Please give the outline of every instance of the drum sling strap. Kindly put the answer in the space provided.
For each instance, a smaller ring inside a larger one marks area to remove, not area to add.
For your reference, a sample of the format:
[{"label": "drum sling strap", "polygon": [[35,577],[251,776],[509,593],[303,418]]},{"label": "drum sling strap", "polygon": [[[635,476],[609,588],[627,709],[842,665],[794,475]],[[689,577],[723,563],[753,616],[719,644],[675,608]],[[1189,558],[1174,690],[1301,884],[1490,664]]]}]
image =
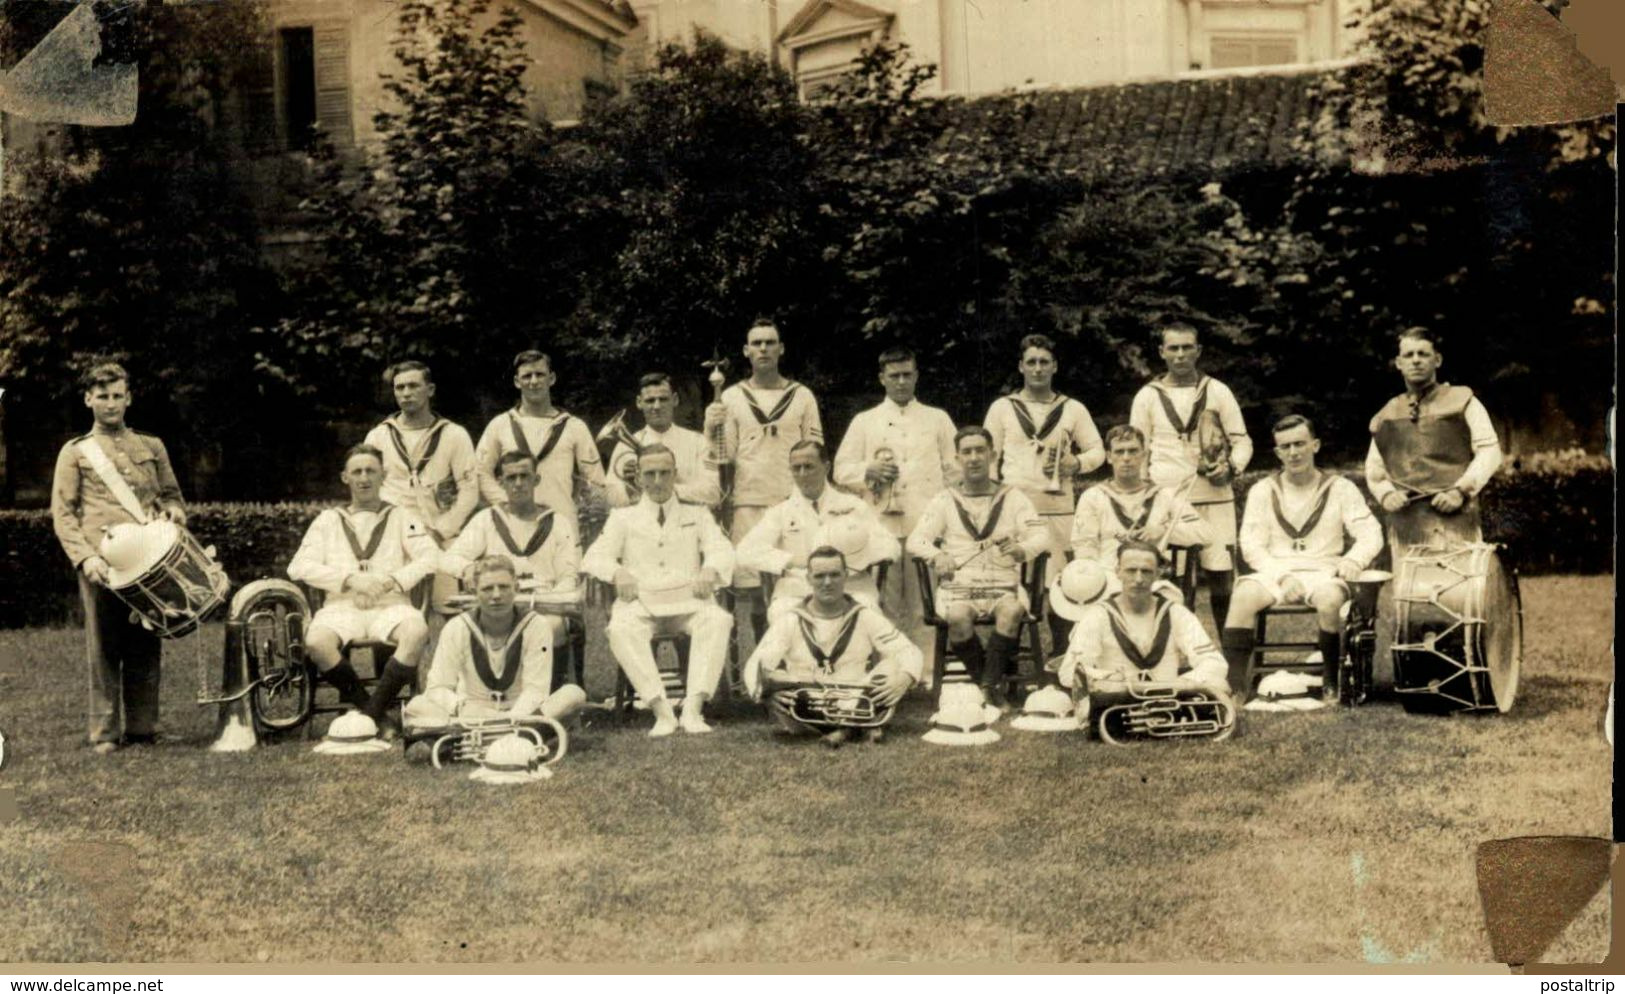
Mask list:
[{"label": "drum sling strap", "polygon": [[126,480],[117,471],[103,449],[92,436],[82,439],[76,446],[123,509],[133,517],[137,523],[146,524],[149,520],[149,515]]},{"label": "drum sling strap", "polygon": [[811,621],[804,616],[798,615],[800,630],[805,644],[809,652],[813,657],[820,671],[830,674],[849,647],[854,636],[861,612],[854,606],[850,609],[845,621],[839,631],[832,649],[827,652],[820,646]]},{"label": "drum sling strap", "polygon": [[438,447],[446,421],[437,417],[435,421],[428,429],[420,456],[414,462],[409,453],[402,433],[393,421],[384,421],[389,434],[394,448],[407,470],[411,482],[416,485]]},{"label": "drum sling strap", "polygon": [[463,615],[470,630],[469,646],[474,667],[483,685],[493,693],[504,694],[512,687],[520,671],[523,646],[523,633],[528,624],[536,618],[534,614],[524,613],[510,634],[503,652],[503,673],[499,676],[493,671],[491,657],[484,643],[484,636],[471,614]]},{"label": "drum sling strap", "polygon": [[566,413],[560,412],[557,420],[548,431],[539,450],[533,455],[518,416],[513,412],[509,412],[509,419],[516,450],[532,458],[538,466],[551,455],[559,442],[570,418]]},{"label": "drum sling strap", "polygon": [[361,545],[353,526],[343,512],[339,511],[339,521],[344,535],[358,564],[358,569],[362,572],[368,572],[371,558],[375,555],[380,547],[387,528],[390,514],[394,509],[393,505],[385,504],[381,513],[372,530],[365,548]]},{"label": "drum sling strap", "polygon": [[510,554],[516,558],[525,559],[535,554],[546,541],[553,527],[554,517],[552,511],[545,511],[538,520],[534,533],[523,547],[516,542],[500,511],[493,508],[491,517],[494,529]]},{"label": "drum sling strap", "polygon": [[1118,522],[1125,531],[1132,531],[1143,528],[1147,525],[1152,513],[1159,490],[1153,488],[1145,500],[1137,517],[1131,517],[1127,511],[1108,493],[1104,494]]},{"label": "drum sling strap", "polygon": [[1170,602],[1159,596],[1155,632],[1149,650],[1142,653],[1126,630],[1116,595],[1106,603],[1106,613],[1113,636],[1124,655],[1139,669],[1144,671],[1153,669],[1164,657],[1171,634],[1171,621]]},{"label": "drum sling strap", "polygon": [[1182,441],[1189,442],[1196,430],[1206,407],[1207,397],[1208,377],[1203,377],[1200,381],[1197,394],[1188,419],[1182,421],[1176,411],[1172,399],[1158,382],[1151,384],[1159,400],[1165,416]]},{"label": "drum sling strap", "polygon": [[1008,397],[1017,421],[1026,438],[1032,441],[1043,441],[1056,427],[1062,418],[1068,398],[1058,393],[1042,425],[1037,424],[1023,401],[1014,395]]},{"label": "drum sling strap", "polygon": [[795,397],[799,384],[791,380],[783,395],[770,411],[764,413],[753,394],[741,383],[739,388],[746,401],[748,407],[757,423],[770,435],[777,435],[777,421],[783,417]]},{"label": "drum sling strap", "polygon": [[1294,527],[1283,514],[1280,498],[1282,490],[1281,475],[1277,474],[1271,490],[1271,501],[1273,513],[1277,523],[1290,540],[1293,551],[1302,552],[1307,548],[1307,537],[1319,523],[1328,505],[1332,478],[1327,476],[1320,485],[1316,503],[1310,513],[1301,526]]}]

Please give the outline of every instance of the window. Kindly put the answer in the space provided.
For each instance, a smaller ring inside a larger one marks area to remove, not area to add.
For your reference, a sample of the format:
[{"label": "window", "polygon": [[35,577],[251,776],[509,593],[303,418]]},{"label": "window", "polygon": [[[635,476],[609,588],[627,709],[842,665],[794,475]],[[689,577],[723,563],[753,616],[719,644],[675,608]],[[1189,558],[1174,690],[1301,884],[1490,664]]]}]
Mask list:
[{"label": "window", "polygon": [[314,29],[309,27],[281,29],[279,33],[281,66],[281,115],[285,124],[288,149],[302,150],[309,147],[317,119]]},{"label": "window", "polygon": [[1274,65],[1293,64],[1300,61],[1298,39],[1290,35],[1248,35],[1214,34],[1210,41],[1210,69],[1220,69]]}]

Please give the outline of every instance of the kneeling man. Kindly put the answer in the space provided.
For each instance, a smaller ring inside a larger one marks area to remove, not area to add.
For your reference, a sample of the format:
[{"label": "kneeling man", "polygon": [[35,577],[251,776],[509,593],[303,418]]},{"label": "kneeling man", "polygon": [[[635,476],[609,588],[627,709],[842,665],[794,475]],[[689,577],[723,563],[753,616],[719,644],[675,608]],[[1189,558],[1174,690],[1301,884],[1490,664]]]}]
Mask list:
[{"label": "kneeling man", "polygon": [[[306,637],[306,654],[342,697],[383,727],[384,714],[402,687],[411,683],[429,632],[422,612],[411,604],[409,591],[436,570],[439,547],[416,512],[384,503],[380,495],[384,476],[382,452],[372,445],[360,444],[347,451],[342,478],[352,493],[348,506],[323,510],[312,523],[288,568],[289,578],[327,592],[326,603],[312,618]],[[369,697],[342,651],[347,644],[368,638],[396,646]]]},{"label": "kneeling man", "polygon": [[552,630],[545,617],[516,605],[517,581],[515,564],[507,556],[495,555],[479,558],[469,569],[479,605],[449,621],[437,645],[424,693],[409,700],[404,713],[407,728],[444,727],[458,718],[521,718],[539,713],[557,719],[563,715],[549,713],[546,707],[554,667]]},{"label": "kneeling man", "polygon": [[[908,554],[929,561],[936,576],[936,610],[947,623],[950,648],[963,661],[972,680],[979,682],[995,705],[1004,701],[1004,678],[1019,642],[1020,626],[1029,608],[1021,580],[1022,566],[1046,550],[1051,533],[1028,497],[1018,488],[999,485],[990,478],[993,454],[991,433],[982,426],[968,426],[955,433],[955,449],[962,475],[961,482],[938,493],[926,507],[905,545]],[[985,654],[973,624],[991,618],[995,624]]]},{"label": "kneeling man", "polygon": [[1194,614],[1176,599],[1159,596],[1152,590],[1161,573],[1157,546],[1140,539],[1123,539],[1119,545],[1117,571],[1122,590],[1086,608],[1075,627],[1057,675],[1063,687],[1089,693],[1097,713],[1102,702],[1096,695],[1126,695],[1131,685],[1200,690],[1221,697],[1228,697],[1225,661]]},{"label": "kneeling man", "polygon": [[1275,446],[1283,471],[1256,483],[1248,492],[1241,531],[1242,554],[1252,571],[1237,584],[1221,637],[1231,685],[1243,699],[1252,692],[1246,672],[1256,636],[1254,626],[1257,614],[1278,603],[1310,605],[1317,613],[1319,648],[1328,673],[1335,673],[1341,657],[1341,609],[1350,594],[1347,584],[1358,576],[1382,550],[1383,532],[1357,487],[1343,476],[1318,471],[1314,459],[1321,445],[1308,418],[1289,414],[1273,427]]},{"label": "kneeling man", "polygon": [[848,568],[843,553],[825,545],[812,551],[808,558],[808,579],[813,593],[773,622],[745,666],[744,683],[753,700],[767,699],[769,714],[791,733],[807,729],[823,735],[826,743],[835,748],[846,741],[854,729],[861,729],[867,741],[879,741],[897,703],[922,674],[923,657],[918,648],[873,606],[856,601],[845,593]]},{"label": "kneeling man", "polygon": [[[675,499],[676,460],[671,450],[659,444],[644,448],[639,460],[640,500],[632,506],[612,509],[602,532],[583,557],[583,571],[615,586],[617,596],[606,631],[611,651],[631,684],[657,718],[651,736],[668,736],[680,727],[691,734],[711,731],[703,716],[703,703],[713,695],[724,664],[733,622],[732,617],[712,600],[715,590],[730,583],[734,565],[734,551],[707,508]],[[682,632],[691,636],[687,689],[680,724],[666,695],[650,641],[657,632]]]}]

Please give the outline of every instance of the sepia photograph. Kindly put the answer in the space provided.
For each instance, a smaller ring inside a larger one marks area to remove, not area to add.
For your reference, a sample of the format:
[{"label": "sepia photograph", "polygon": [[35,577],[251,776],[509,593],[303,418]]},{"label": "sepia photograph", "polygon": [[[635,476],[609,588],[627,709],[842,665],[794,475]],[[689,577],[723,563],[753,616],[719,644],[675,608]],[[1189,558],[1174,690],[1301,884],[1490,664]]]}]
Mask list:
[{"label": "sepia photograph", "polygon": [[1579,34],[1602,0],[0,0],[0,881],[0,964],[186,964],[287,973],[316,970],[990,972],[1123,966],[1343,972],[1603,963],[1612,942],[1616,86]]}]

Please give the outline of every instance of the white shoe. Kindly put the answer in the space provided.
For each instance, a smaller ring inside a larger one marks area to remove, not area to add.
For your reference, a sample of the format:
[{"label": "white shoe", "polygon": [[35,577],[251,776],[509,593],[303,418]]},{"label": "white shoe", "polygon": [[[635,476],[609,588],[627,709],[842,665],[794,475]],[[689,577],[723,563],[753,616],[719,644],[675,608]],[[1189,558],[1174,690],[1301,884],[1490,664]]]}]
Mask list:
[{"label": "white shoe", "polygon": [[668,737],[678,730],[679,724],[675,717],[668,714],[657,719],[653,727],[647,734],[651,737]]},{"label": "white shoe", "polygon": [[680,723],[681,727],[686,733],[695,734],[711,733],[713,729],[704,719],[696,708],[692,711],[685,711]]}]

